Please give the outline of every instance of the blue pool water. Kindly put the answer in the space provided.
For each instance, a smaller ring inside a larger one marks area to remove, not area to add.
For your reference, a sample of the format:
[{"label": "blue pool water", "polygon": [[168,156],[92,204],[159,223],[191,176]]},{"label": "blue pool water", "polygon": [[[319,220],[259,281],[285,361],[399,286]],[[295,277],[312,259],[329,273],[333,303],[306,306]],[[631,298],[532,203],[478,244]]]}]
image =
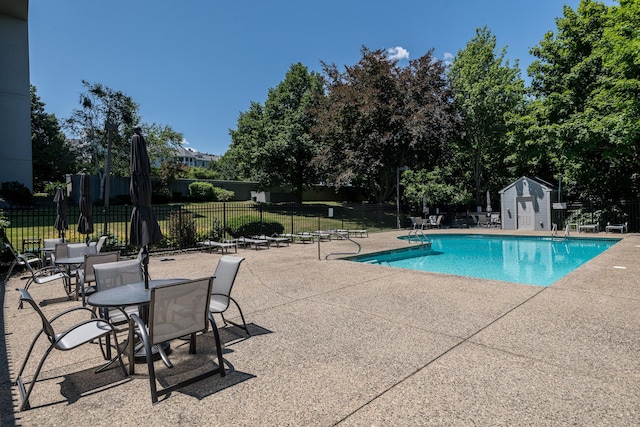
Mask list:
[{"label": "blue pool water", "polygon": [[[431,247],[422,247],[414,242],[407,248],[346,258],[353,261],[424,271],[504,281],[541,286],[548,286],[567,274],[612,246],[621,239],[601,239],[534,237],[482,235],[430,235]],[[403,235],[400,239],[407,239]]]}]

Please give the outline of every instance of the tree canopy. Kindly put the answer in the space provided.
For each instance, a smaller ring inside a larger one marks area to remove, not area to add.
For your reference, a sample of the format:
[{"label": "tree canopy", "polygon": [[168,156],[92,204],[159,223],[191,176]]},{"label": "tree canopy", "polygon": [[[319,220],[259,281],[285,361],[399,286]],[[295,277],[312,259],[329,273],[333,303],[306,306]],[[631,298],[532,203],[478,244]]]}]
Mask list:
[{"label": "tree canopy", "polygon": [[640,52],[638,38],[639,6],[636,1],[621,1],[619,6],[608,6],[592,0],[582,0],[576,11],[565,5],[562,17],[557,19],[557,33],[548,32],[538,46],[531,49],[537,60],[532,63],[528,71],[531,78],[532,100],[525,115],[515,117],[517,128],[513,135],[514,158],[519,168],[561,176],[569,197],[599,200],[608,199],[637,198],[640,193],[640,180],[638,158],[638,124]]},{"label": "tree canopy", "polygon": [[327,81],[326,95],[318,114],[318,125],[314,130],[322,142],[323,150],[316,160],[326,182],[338,188],[349,185],[359,186],[367,191],[371,201],[385,202],[395,192],[398,169],[405,166],[413,168],[427,168],[436,166],[444,153],[456,127],[456,116],[453,109],[452,95],[443,63],[435,58],[432,51],[402,67],[397,60],[389,59],[384,50],[373,50],[363,47],[361,51],[362,56],[359,62],[340,71],[336,65],[323,63]]},{"label": "tree canopy", "polygon": [[311,162],[319,150],[319,144],[311,137],[310,130],[315,123],[315,116],[310,112],[322,93],[323,86],[322,77],[317,73],[311,72],[300,63],[292,65],[282,82],[276,87],[269,90],[264,106],[252,101],[248,111],[240,114],[237,129],[231,131],[232,142],[223,162],[234,160],[238,177],[257,181],[262,189],[283,186],[290,186],[298,201],[302,201],[302,190],[317,181],[317,176]]},{"label": "tree canopy", "polygon": [[34,191],[43,191],[47,182],[64,182],[64,175],[77,168],[75,153],[67,142],[64,134],[61,130],[56,115],[45,113],[45,104],[40,100],[35,87],[31,85],[31,129],[33,172]]}]

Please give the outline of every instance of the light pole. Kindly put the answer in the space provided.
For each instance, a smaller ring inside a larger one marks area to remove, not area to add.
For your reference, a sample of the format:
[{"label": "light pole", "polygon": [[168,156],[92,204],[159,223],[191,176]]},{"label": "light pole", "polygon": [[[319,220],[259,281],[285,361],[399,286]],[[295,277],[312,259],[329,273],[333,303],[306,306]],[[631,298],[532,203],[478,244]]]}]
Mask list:
[{"label": "light pole", "polygon": [[398,230],[401,229],[400,216],[400,172],[410,169],[409,168],[408,166],[403,166],[401,167],[397,167],[397,180],[396,184],[397,192],[397,198],[396,202],[397,206],[397,226]]}]

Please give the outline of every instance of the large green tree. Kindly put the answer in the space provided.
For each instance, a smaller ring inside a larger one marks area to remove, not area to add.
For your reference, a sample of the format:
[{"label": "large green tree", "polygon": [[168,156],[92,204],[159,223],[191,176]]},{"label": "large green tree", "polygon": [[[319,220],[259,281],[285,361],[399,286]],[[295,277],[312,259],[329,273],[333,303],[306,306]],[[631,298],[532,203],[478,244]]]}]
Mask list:
[{"label": "large green tree", "polygon": [[563,17],[556,19],[557,31],[547,33],[542,41],[531,51],[537,58],[528,69],[532,82],[532,93],[534,97],[527,114],[519,119],[519,126],[514,135],[513,149],[518,167],[538,168],[548,173],[544,178],[551,180],[561,174],[568,197],[577,198],[604,199],[637,198],[640,194],[640,181],[638,155],[639,64],[638,33],[639,6],[637,1],[621,1],[619,6],[608,6],[598,1],[582,0],[576,10],[564,6]]},{"label": "large green tree", "polygon": [[454,163],[458,172],[467,184],[473,184],[476,205],[481,205],[487,190],[501,188],[509,179],[505,162],[509,155],[508,139],[508,114],[522,113],[525,101],[525,87],[517,62],[512,68],[505,59],[506,49],[497,50],[496,37],[486,28],[476,29],[476,35],[455,57],[448,73],[455,93],[455,107],[462,120],[462,133],[455,150]]},{"label": "large green tree", "polygon": [[64,174],[75,173],[77,167],[75,154],[67,142],[55,115],[46,113],[44,103],[38,98],[36,86],[31,86],[31,132],[34,191],[43,191],[47,182],[57,182],[64,181]]},{"label": "large green tree", "polygon": [[389,200],[395,193],[398,169],[406,165],[413,169],[434,168],[448,150],[447,146],[455,129],[456,118],[452,107],[452,96],[443,63],[432,56],[432,51],[402,67],[397,60],[389,59],[383,50],[370,50],[363,46],[359,62],[340,71],[336,65],[323,63],[327,84],[327,93],[319,114],[319,124],[316,130],[324,142],[323,153],[318,157],[326,182],[337,187],[352,185],[365,189],[371,201],[382,202]]},{"label": "large green tree", "polygon": [[317,181],[317,176],[311,162],[319,150],[319,145],[311,136],[310,129],[317,122],[312,110],[323,90],[323,79],[318,73],[310,72],[300,62],[291,66],[283,81],[274,88],[270,89],[264,106],[256,103],[251,104],[249,111],[240,115],[237,129],[231,131],[232,142],[227,156],[236,160],[236,166],[241,177],[256,180],[263,189],[281,186],[290,186],[297,201],[302,201],[302,193],[305,187]]}]

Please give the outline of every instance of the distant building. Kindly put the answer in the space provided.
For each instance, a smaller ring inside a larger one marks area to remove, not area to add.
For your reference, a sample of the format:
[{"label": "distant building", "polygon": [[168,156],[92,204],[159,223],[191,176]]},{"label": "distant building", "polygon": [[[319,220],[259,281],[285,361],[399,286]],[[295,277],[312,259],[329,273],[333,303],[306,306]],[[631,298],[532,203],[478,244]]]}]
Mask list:
[{"label": "distant building", "polygon": [[220,156],[213,155],[206,153],[202,153],[189,147],[181,147],[177,149],[177,153],[175,157],[176,161],[190,167],[194,167],[207,168],[211,162],[217,162]]}]

